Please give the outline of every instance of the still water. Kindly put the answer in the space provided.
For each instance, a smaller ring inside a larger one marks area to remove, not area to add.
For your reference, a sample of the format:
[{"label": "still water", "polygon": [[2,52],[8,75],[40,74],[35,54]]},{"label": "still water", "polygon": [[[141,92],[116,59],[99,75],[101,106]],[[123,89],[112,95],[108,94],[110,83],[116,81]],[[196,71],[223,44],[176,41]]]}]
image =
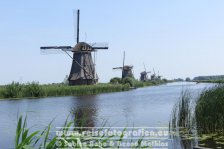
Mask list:
[{"label": "still water", "polygon": [[87,118],[86,126],[94,127],[101,126],[106,122],[106,126],[115,127],[126,127],[130,126],[141,127],[168,127],[171,112],[174,105],[178,100],[183,90],[191,90],[195,97],[199,95],[202,90],[211,86],[211,84],[200,84],[182,82],[178,83],[170,83],[165,85],[141,88],[125,92],[110,93],[87,96],[77,96],[57,97],[36,99],[4,100],[0,101],[0,118],[1,116],[0,125],[0,148],[13,148],[14,138],[18,115],[27,114],[28,118],[28,126],[38,130],[42,129],[50,123],[54,118],[53,126],[56,127],[63,126],[66,118],[69,114],[76,115],[80,118],[84,116]]}]

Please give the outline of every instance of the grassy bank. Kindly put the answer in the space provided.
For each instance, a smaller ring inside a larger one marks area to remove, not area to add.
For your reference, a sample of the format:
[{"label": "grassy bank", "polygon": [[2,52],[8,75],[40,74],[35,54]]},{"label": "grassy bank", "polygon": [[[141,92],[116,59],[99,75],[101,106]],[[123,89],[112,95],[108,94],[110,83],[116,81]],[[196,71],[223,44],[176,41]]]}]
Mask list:
[{"label": "grassy bank", "polygon": [[108,83],[93,85],[67,86],[69,85],[61,84],[56,84],[40,85],[39,83],[35,82],[28,83],[24,84],[16,83],[18,82],[13,82],[10,84],[4,86],[0,86],[0,99],[15,98],[25,98],[44,97],[67,96],[88,95],[103,93],[115,92],[126,91],[131,89],[132,88],[136,88],[148,86],[159,85],[167,82],[163,80],[153,81],[148,81],[144,82],[136,80],[133,78],[127,78],[123,79],[115,78]]},{"label": "grassy bank", "polygon": [[24,84],[20,84],[15,82],[11,83],[11,84],[3,86],[0,87],[0,98],[21,98],[40,97],[60,96],[80,95],[87,95],[112,92],[126,91],[130,89],[130,86],[127,84],[121,85],[123,84],[101,84],[93,85],[73,86],[69,86],[61,84],[41,85],[35,82]]}]

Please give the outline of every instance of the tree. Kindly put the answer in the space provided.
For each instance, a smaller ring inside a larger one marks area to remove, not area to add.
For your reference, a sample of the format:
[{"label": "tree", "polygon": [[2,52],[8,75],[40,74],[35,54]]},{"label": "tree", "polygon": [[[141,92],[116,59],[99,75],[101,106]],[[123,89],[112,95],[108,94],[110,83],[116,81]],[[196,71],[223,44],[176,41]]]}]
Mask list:
[{"label": "tree", "polygon": [[188,77],[184,80],[188,82],[192,80]]}]

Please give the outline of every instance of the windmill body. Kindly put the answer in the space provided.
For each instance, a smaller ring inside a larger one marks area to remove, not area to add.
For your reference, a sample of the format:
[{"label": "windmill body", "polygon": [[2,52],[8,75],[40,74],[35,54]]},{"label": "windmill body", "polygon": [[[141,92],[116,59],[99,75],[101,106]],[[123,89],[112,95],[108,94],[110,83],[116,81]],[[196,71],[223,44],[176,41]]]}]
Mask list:
[{"label": "windmill body", "polygon": [[143,64],[144,66],[144,71],[140,73],[140,81],[147,81],[148,79],[148,73],[151,73],[150,71],[148,72],[146,70],[145,64]]},{"label": "windmill body", "polygon": [[[85,42],[79,42],[79,13],[80,11],[78,9],[77,14],[77,43],[74,47],[68,46],[55,46],[41,47],[41,51],[42,49],[45,53],[46,51],[47,50],[54,49],[58,50],[57,49],[61,50],[67,54],[72,60],[72,64],[70,73],[68,78],[69,84],[70,85],[87,85],[96,84],[98,81],[98,77],[96,73],[95,66],[95,64],[92,57],[92,52],[95,52],[100,49],[108,49],[108,45],[106,43],[100,44],[96,43],[92,44],[89,44]],[[72,52],[73,54],[73,56],[72,56],[67,52]]]},{"label": "windmill body", "polygon": [[123,71],[122,78],[129,77],[134,77],[132,69],[133,69],[133,66],[127,66],[127,65],[123,67]]},{"label": "windmill body", "polygon": [[68,79],[69,81],[69,85],[87,85],[94,84],[98,82],[98,77],[95,71],[95,65],[92,58],[91,52],[94,51],[93,47],[92,47],[86,43],[82,42],[80,42],[74,47],[73,52],[73,60],[71,69],[70,74]]},{"label": "windmill body", "polygon": [[130,77],[134,77],[132,69],[133,69],[133,66],[127,65],[126,65],[122,67],[116,67],[112,69],[121,69],[122,71],[122,78]]},{"label": "windmill body", "polygon": [[148,73],[152,73],[150,72],[148,72],[144,71],[140,73],[140,80],[143,81],[147,81],[148,79]]}]

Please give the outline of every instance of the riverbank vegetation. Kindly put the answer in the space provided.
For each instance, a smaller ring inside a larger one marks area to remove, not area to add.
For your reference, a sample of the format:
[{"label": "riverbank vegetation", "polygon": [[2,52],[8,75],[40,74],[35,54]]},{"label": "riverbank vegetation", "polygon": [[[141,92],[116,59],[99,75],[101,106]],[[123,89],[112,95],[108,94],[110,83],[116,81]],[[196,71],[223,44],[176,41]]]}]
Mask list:
[{"label": "riverbank vegetation", "polygon": [[114,78],[110,80],[110,83],[101,83],[94,85],[88,85],[70,86],[64,83],[54,84],[41,85],[37,82],[33,82],[27,83],[22,84],[17,82],[13,82],[10,84],[4,86],[0,86],[0,99],[11,98],[27,98],[48,97],[63,96],[88,95],[112,92],[127,91],[131,89],[132,88],[136,88],[148,86],[158,85],[169,82],[165,79],[161,80],[145,81],[146,82],[140,81],[139,81],[133,78],[128,77],[123,79],[118,78]]},{"label": "riverbank vegetation", "polygon": [[206,80],[194,81],[193,79],[193,82],[202,83],[212,83],[223,84],[224,82],[224,80]]},{"label": "riverbank vegetation", "polygon": [[214,76],[199,76],[194,78],[193,80],[196,81],[208,81],[210,80],[213,81],[211,80],[215,81],[224,80],[224,75],[218,75]]},{"label": "riverbank vegetation", "polygon": [[224,83],[224,75],[219,75],[215,76],[200,76],[196,77],[192,80],[193,82],[204,83]]},{"label": "riverbank vegetation", "polygon": [[0,98],[23,98],[28,97],[26,98],[35,97],[40,97],[59,96],[79,95],[88,95],[95,94],[112,92],[125,91],[129,90],[130,87],[129,84],[106,84],[88,85],[74,86],[70,86],[62,84],[57,84],[41,85],[37,82],[33,82],[24,84],[22,84],[15,82],[11,82],[13,83],[3,86],[0,87]]},{"label": "riverbank vegetation", "polygon": [[136,79],[131,77],[127,77],[122,79],[117,77],[114,77],[116,78],[112,78],[110,81],[110,84],[129,84],[131,88],[132,87],[135,88],[148,86],[159,85],[165,83],[169,82],[165,79],[161,80],[152,80],[142,81],[136,80]]},{"label": "riverbank vegetation", "polygon": [[[52,131],[52,122],[48,124],[46,128],[40,131],[33,131],[27,127],[27,117],[24,118],[20,116],[18,121],[16,130],[14,148],[17,149],[32,149],[37,148],[46,149],[69,148],[78,148],[82,149],[91,148],[121,148],[126,147],[124,144],[130,145],[131,146],[127,148],[146,148],[151,148],[150,142],[142,144],[143,139],[142,137],[136,138],[132,140],[128,144],[124,134],[126,129],[124,129],[120,134],[100,135],[98,136],[90,130],[86,134],[86,130],[80,126],[77,127],[75,123],[76,119],[70,123],[67,118],[62,128],[56,131]],[[104,128],[103,127],[93,131],[103,132]],[[114,142],[113,144],[110,142]]]},{"label": "riverbank vegetation", "polygon": [[170,130],[179,135],[181,139],[181,144],[186,148],[192,148],[192,145],[195,145],[194,139],[198,137],[198,142],[199,146],[216,148],[217,147],[223,148],[224,146],[224,89],[224,85],[217,85],[217,86],[204,90],[196,100],[192,97],[190,92],[181,95],[181,99],[174,107],[171,115],[170,126]]},{"label": "riverbank vegetation", "polygon": [[196,115],[197,124],[200,132],[203,133],[209,134],[214,133],[224,133],[224,87],[223,85],[219,85],[203,92],[197,102],[196,105],[195,111]]}]

